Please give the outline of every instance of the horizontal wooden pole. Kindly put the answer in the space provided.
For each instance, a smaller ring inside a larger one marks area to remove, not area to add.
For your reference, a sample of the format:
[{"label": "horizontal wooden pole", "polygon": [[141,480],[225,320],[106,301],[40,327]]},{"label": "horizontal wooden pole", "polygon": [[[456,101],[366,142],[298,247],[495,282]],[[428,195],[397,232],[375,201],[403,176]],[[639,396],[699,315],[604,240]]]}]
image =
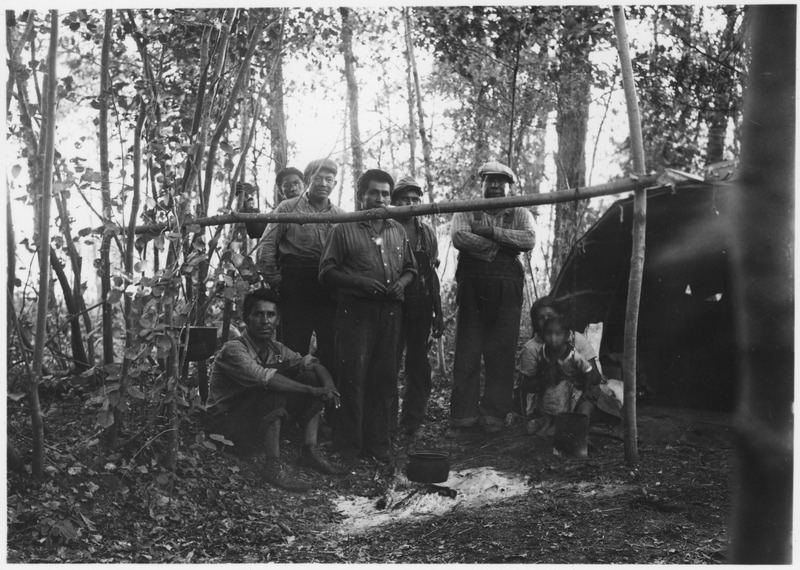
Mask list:
[{"label": "horizontal wooden pole", "polygon": [[[274,213],[233,213],[186,220],[184,224],[204,227],[247,222],[322,223],[338,223],[391,218],[395,219],[426,215],[520,207],[561,203],[658,187],[659,175],[646,175],[610,182],[606,184],[564,191],[509,196],[498,198],[441,202],[399,207],[379,208],[354,212],[334,213],[310,213],[300,212]],[[176,230],[175,226],[165,223],[137,226],[135,230],[136,234],[157,234],[166,229]],[[93,233],[102,233],[104,228],[99,228]]]}]

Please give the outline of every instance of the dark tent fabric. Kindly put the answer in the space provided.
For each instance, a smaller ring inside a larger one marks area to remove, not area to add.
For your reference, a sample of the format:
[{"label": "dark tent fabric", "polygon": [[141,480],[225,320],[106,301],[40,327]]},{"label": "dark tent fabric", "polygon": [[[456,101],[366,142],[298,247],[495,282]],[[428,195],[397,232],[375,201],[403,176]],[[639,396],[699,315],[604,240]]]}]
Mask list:
[{"label": "dark tent fabric", "polygon": [[[714,409],[732,410],[735,399],[734,369],[735,355],[727,231],[730,227],[728,198],[737,188],[729,183],[690,182],[647,192],[646,249],[638,333],[637,380],[654,401]],[[633,197],[616,201],[573,247],[556,280],[551,294],[562,300],[576,330],[583,330],[588,323],[604,322],[600,361],[606,365],[606,375],[621,378],[618,368],[621,361],[630,259]]]}]

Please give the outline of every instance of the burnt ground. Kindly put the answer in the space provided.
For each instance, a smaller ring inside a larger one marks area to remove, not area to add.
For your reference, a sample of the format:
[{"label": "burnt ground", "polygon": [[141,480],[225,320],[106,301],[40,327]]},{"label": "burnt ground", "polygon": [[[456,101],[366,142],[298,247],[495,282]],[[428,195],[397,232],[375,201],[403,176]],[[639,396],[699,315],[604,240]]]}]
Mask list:
[{"label": "burnt ground", "polygon": [[[160,438],[133,438],[122,454],[101,451],[93,412],[86,409],[82,398],[68,397],[46,403],[48,480],[38,485],[26,474],[8,473],[7,558],[9,562],[224,562],[589,563],[723,563],[732,484],[729,418],[722,414],[675,408],[639,406],[639,464],[635,470],[625,465],[622,441],[605,434],[590,434],[588,459],[574,459],[553,453],[552,438],[531,437],[520,424],[490,436],[480,434],[453,441],[444,439],[448,386],[439,380],[430,404],[429,419],[416,446],[445,448],[451,452],[451,472],[487,466],[525,481],[525,493],[472,508],[464,505],[428,518],[401,517],[357,532],[337,507],[344,497],[365,497],[377,507],[391,489],[404,493],[414,486],[403,477],[408,441],[399,440],[395,464],[387,467],[362,459],[349,464],[350,474],[340,478],[324,477],[296,467],[297,476],[316,480],[317,488],[300,496],[273,488],[260,480],[259,458],[241,459],[222,451],[223,445],[203,437],[199,410],[188,411],[182,425],[182,448],[175,472],[163,472],[159,466]],[[8,401],[9,441],[22,452],[31,446],[23,403]],[[299,452],[299,431],[287,429],[283,449],[290,466]]]}]

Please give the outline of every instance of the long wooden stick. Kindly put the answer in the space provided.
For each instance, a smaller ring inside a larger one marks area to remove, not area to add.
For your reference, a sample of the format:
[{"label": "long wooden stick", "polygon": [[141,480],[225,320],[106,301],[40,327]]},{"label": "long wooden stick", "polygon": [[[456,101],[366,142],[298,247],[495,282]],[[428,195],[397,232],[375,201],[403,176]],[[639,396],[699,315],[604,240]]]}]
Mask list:
[{"label": "long wooden stick", "polygon": [[[232,213],[185,221],[185,225],[209,226],[248,222],[316,223],[339,223],[380,219],[397,219],[415,216],[496,209],[512,207],[522,207],[567,202],[602,196],[619,194],[631,191],[653,189],[661,186],[657,175],[647,175],[611,182],[606,184],[567,191],[511,196],[500,198],[455,201],[399,207],[381,208],[355,212],[333,213]],[[168,229],[173,231],[179,228],[174,224],[161,223],[137,226],[136,234],[158,233]],[[96,228],[92,233],[102,233],[104,228]]]},{"label": "long wooden stick", "polygon": [[42,135],[44,141],[43,170],[41,200],[39,211],[39,241],[38,245],[39,263],[39,296],[37,304],[36,332],[34,344],[32,375],[28,383],[33,437],[32,475],[41,481],[44,477],[44,426],[38,394],[38,386],[42,375],[42,371],[50,289],[50,207],[51,203],[55,148],[56,90],[58,82],[56,67],[59,32],[58,10],[50,10],[50,43],[47,60],[47,72],[45,86],[45,101]]},{"label": "long wooden stick", "polygon": [[[638,462],[636,411],[636,373],[638,321],[645,253],[646,207],[646,192],[642,189],[637,189],[634,194],[630,272],[629,276],[623,350],[624,412],[624,448],[626,463],[630,466],[636,466]],[[634,173],[645,173],[644,153],[639,112],[629,48],[624,11],[621,6],[614,6],[613,10],[619,55],[629,123]]]}]

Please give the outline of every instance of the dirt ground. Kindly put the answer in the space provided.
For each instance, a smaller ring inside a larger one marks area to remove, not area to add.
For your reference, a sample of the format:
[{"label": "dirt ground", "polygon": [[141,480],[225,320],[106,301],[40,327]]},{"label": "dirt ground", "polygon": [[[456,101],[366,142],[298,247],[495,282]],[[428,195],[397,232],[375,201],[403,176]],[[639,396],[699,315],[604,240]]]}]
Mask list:
[{"label": "dirt ground", "polygon": [[[585,563],[724,563],[727,519],[730,508],[732,449],[729,417],[724,414],[665,407],[639,406],[639,466],[633,470],[624,463],[623,442],[605,433],[590,434],[588,459],[576,459],[553,453],[552,438],[528,436],[520,424],[498,433],[448,441],[442,436],[446,428],[445,387],[441,386],[431,400],[428,423],[417,441],[399,440],[394,465],[384,466],[362,459],[347,465],[351,473],[339,478],[321,476],[295,466],[297,476],[314,481],[316,489],[301,495],[274,489],[260,480],[260,458],[241,459],[220,450],[222,446],[203,437],[199,413],[191,412],[183,426],[184,443],[175,473],[163,472],[158,465],[159,441],[135,442],[134,451],[110,455],[98,450],[93,414],[86,413],[80,399],[65,399],[47,405],[49,481],[37,486],[26,475],[8,474],[7,555],[8,562],[226,562]],[[443,448],[451,453],[451,481],[458,487],[456,498],[427,493],[428,488],[404,478],[407,448]],[[9,438],[22,451],[29,445],[22,403],[9,403]],[[287,429],[282,447],[289,466],[299,454],[299,430]]]}]

